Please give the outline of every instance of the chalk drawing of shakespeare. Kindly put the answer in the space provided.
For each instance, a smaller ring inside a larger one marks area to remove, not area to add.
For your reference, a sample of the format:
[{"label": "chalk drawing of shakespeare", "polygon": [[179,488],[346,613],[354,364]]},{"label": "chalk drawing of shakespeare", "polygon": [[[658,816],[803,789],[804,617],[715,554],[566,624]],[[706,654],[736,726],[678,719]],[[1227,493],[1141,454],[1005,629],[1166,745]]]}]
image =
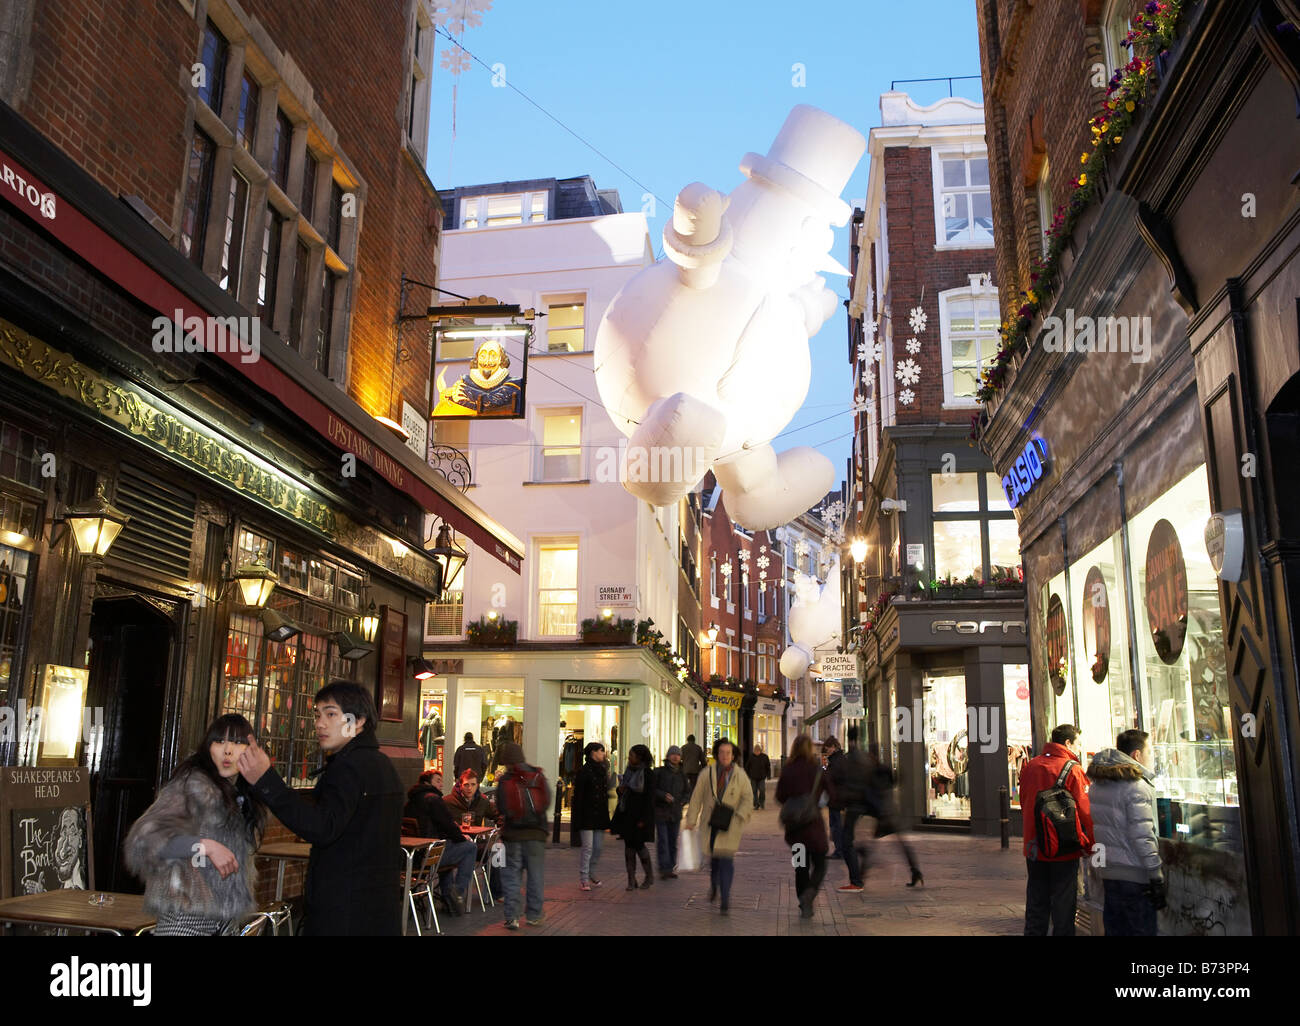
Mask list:
[{"label": "chalk drawing of shakespeare", "polygon": [[470,364],[468,372],[440,391],[439,400],[433,412],[434,417],[474,416],[497,417],[510,417],[518,415],[522,391],[521,380],[509,378],[510,359],[501,343],[494,339],[487,339],[480,344]]},{"label": "chalk drawing of shakespeare", "polygon": [[80,810],[73,808],[64,808],[61,814],[54,846],[54,862],[59,878],[60,889],[86,889],[87,884],[85,867],[82,860],[82,853],[84,849],[84,828],[82,824]]}]

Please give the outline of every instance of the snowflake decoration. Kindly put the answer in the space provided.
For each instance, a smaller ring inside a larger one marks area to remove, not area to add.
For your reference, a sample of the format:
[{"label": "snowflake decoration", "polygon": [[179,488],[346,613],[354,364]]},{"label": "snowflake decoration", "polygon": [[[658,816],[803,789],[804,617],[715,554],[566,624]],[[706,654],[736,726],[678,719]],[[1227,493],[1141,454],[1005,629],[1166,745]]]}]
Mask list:
[{"label": "snowflake decoration", "polygon": [[808,553],[809,549],[809,545],[806,538],[800,537],[796,543],[795,548],[796,555],[801,561]]},{"label": "snowflake decoration", "polygon": [[463,27],[479,27],[482,23],[482,13],[492,7],[492,0],[444,0],[434,5],[433,18],[435,26],[454,24]]},{"label": "snowflake decoration", "polygon": [[903,384],[907,386],[911,386],[919,380],[920,368],[918,364],[913,360],[909,358],[901,362],[896,369],[896,378]]},{"label": "snowflake decoration", "polygon": [[907,406],[911,405],[915,397],[914,392],[909,388],[904,388],[898,395],[899,402],[904,405]]},{"label": "snowflake decoration", "polygon": [[730,577],[733,571],[732,563],[729,560],[723,563],[719,568],[720,571],[725,578]]},{"label": "snowflake decoration", "polygon": [[865,412],[868,407],[867,400],[863,397],[861,393],[855,393],[853,400],[851,411],[856,413]]},{"label": "snowflake decoration", "polygon": [[872,353],[873,361],[877,363],[882,362],[883,356],[883,343],[877,342],[873,344]]},{"label": "snowflake decoration", "polygon": [[859,343],[857,347],[856,353],[858,361],[870,361],[868,344],[864,341]]},{"label": "snowflake decoration", "polygon": [[908,353],[914,355],[920,351],[921,347],[921,343],[914,337],[910,337],[906,343],[906,348]]},{"label": "snowflake decoration", "polygon": [[760,554],[765,554],[767,551],[767,546],[765,545],[761,545],[760,548]]},{"label": "snowflake decoration", "polygon": [[472,67],[472,60],[467,52],[457,44],[443,51],[440,66],[458,75]]},{"label": "snowflake decoration", "polygon": [[864,386],[874,382],[874,375],[870,367],[864,367],[860,378]]},{"label": "snowflake decoration", "polygon": [[878,323],[873,319],[868,317],[864,319],[863,326],[864,334],[867,339],[875,339],[878,331]]},{"label": "snowflake decoration", "polygon": [[765,555],[760,555],[756,562],[761,571],[764,571],[770,564],[770,559]]},{"label": "snowflake decoration", "polygon": [[918,306],[912,309],[909,314],[909,323],[914,333],[919,334],[925,330],[927,323],[927,316],[922,307]]}]

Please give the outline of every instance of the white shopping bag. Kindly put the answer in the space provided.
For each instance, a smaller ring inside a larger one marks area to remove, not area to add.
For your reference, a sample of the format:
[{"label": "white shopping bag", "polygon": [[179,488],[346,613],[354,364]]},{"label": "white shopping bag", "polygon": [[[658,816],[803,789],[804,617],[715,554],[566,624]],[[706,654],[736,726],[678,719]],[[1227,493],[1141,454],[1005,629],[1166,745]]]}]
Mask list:
[{"label": "white shopping bag", "polygon": [[696,830],[683,830],[679,839],[678,856],[676,870],[682,872],[694,872],[700,869],[700,857]]}]

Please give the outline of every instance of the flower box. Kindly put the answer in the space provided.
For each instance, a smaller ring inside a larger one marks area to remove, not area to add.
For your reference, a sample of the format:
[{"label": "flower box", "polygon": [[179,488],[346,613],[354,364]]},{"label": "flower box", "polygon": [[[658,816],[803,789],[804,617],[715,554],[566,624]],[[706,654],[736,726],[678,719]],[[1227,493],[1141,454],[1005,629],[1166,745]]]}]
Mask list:
[{"label": "flower box", "polygon": [[583,622],[581,632],[581,639],[584,644],[595,645],[629,645],[633,643],[633,634],[636,624],[631,620],[621,620],[614,622],[588,620]]},{"label": "flower box", "polygon": [[518,621],[490,620],[484,617],[469,624],[466,629],[466,640],[469,645],[482,647],[503,646],[511,646],[517,643]]},{"label": "flower box", "polygon": [[978,586],[972,587],[964,586],[956,589],[956,597],[958,600],[965,601],[982,598],[983,596],[983,589]]}]

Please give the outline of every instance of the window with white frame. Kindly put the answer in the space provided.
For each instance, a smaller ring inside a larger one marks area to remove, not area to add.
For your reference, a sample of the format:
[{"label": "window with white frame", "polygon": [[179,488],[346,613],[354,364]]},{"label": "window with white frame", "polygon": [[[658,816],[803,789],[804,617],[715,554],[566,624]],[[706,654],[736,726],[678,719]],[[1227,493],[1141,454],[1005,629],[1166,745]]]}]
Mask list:
[{"label": "window with white frame", "polygon": [[972,154],[932,151],[936,213],[936,244],[947,247],[972,246],[991,246],[993,241],[993,226],[987,155],[982,149]]},{"label": "window with white frame", "polygon": [[578,633],[578,543],[576,538],[538,543],[536,550],[538,613],[538,636],[570,636]]},{"label": "window with white frame", "polygon": [[443,600],[427,603],[426,637],[459,637],[463,631],[463,591],[448,591]]},{"label": "window with white frame", "polygon": [[760,584],[758,591],[758,597],[757,602],[759,619],[766,618],[766,585]]},{"label": "window with white frame", "polygon": [[1113,76],[1116,71],[1131,60],[1131,51],[1122,44],[1129,31],[1129,13],[1133,5],[1131,0],[1110,0],[1103,12],[1101,26],[1104,53],[1108,75]]},{"label": "window with white frame", "polygon": [[1051,199],[1049,159],[1044,156],[1036,188],[1041,251],[1046,254],[1049,242],[1047,232],[1053,221],[1053,212]]},{"label": "window with white frame", "polygon": [[576,407],[538,410],[540,440],[535,480],[552,482],[580,480],[582,475],[582,410]]},{"label": "window with white frame", "polygon": [[547,353],[569,352],[582,352],[585,348],[585,294],[562,297],[546,297]]},{"label": "window with white frame", "polygon": [[716,554],[710,554],[710,597],[715,600],[718,598],[717,575],[717,561]]},{"label": "window with white frame", "polygon": [[462,198],[459,225],[463,229],[473,229],[544,222],[547,218],[548,191],[540,191],[501,195],[488,195]]},{"label": "window with white frame", "polygon": [[420,155],[422,162],[427,156],[427,148],[430,102],[430,85],[435,43],[435,33],[427,0],[420,0],[414,6],[413,40],[411,50],[411,63],[408,81],[409,88],[406,133],[407,143]]},{"label": "window with white frame", "polygon": [[940,325],[945,403],[974,403],[981,372],[991,366],[997,354],[999,317],[997,291],[991,287],[971,287],[949,290],[939,293]]}]

